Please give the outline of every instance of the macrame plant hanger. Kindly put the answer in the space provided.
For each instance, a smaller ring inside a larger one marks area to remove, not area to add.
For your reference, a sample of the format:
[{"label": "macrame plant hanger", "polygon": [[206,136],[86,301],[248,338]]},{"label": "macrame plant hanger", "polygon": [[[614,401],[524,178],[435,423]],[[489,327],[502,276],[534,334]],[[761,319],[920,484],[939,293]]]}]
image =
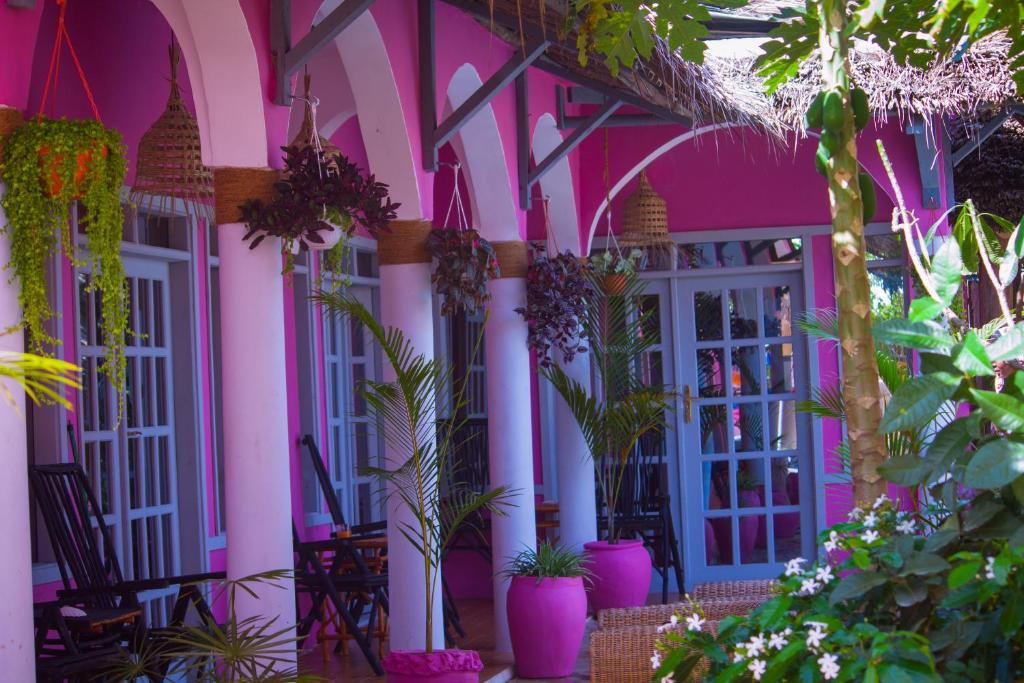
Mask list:
[{"label": "macrame plant hanger", "polygon": [[462,198],[460,184],[459,185],[460,175],[461,163],[455,162],[448,164],[442,164],[449,166],[453,169],[453,191],[446,214],[444,221],[444,228],[450,228],[449,222],[453,209],[456,211],[457,228],[460,232],[469,230],[469,223]]},{"label": "macrame plant hanger", "polygon": [[103,124],[91,89],[66,27],[65,17],[69,0],[55,0],[59,10],[56,32],[46,79],[37,117],[43,117],[51,89],[55,90],[59,79],[59,66],[62,46],[66,45],[67,49],[85,92],[90,107],[96,121]]},{"label": "macrame plant hanger", "polygon": [[608,246],[614,249],[614,254],[616,258],[621,260],[623,256],[614,232],[612,222],[612,210],[609,153],[609,133],[607,128],[605,128],[603,138],[603,155],[604,159],[603,177],[606,193],[606,214],[608,242]]}]

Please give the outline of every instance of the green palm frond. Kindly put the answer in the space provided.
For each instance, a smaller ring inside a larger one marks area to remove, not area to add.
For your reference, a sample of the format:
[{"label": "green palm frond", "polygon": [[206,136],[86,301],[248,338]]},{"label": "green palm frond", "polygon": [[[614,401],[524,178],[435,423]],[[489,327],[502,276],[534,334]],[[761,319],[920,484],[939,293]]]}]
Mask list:
[{"label": "green palm frond", "polygon": [[835,384],[825,387],[812,389],[812,396],[810,400],[798,402],[797,407],[798,412],[807,413],[822,418],[845,419],[845,401],[840,385]]},{"label": "green palm frond", "polygon": [[813,309],[802,312],[796,316],[796,323],[799,328],[811,337],[827,341],[839,341],[838,315],[835,309],[821,308]]},{"label": "green palm frond", "polygon": [[[439,571],[444,549],[463,521],[483,509],[499,515],[517,493],[502,486],[481,494],[451,484],[449,468],[454,441],[463,422],[457,419],[440,420],[437,413],[446,386],[458,387],[452,398],[452,414],[457,415],[466,402],[464,392],[469,383],[463,378],[452,378],[451,366],[416,351],[400,329],[383,327],[370,311],[353,297],[342,293],[321,291],[312,298],[327,312],[349,318],[362,326],[381,349],[396,378],[392,381],[365,380],[358,387],[391,453],[401,455],[403,461],[376,468],[363,468],[365,472],[388,484],[389,496],[396,496],[413,515],[414,523],[399,524],[399,532],[424,557],[426,609],[425,639],[427,652],[433,649],[433,608],[437,583],[432,577]],[[477,355],[482,339],[482,333],[472,354]],[[447,486],[446,497],[441,501],[441,493]]]},{"label": "green palm frond", "polygon": [[[37,405],[58,404],[70,409],[71,405],[61,390],[66,387],[76,390],[81,389],[80,378],[81,369],[77,366],[59,359],[25,353],[0,351],[0,380],[11,380],[25,391],[26,396]],[[0,392],[8,402],[13,403],[13,396],[5,383],[0,382]]]}]

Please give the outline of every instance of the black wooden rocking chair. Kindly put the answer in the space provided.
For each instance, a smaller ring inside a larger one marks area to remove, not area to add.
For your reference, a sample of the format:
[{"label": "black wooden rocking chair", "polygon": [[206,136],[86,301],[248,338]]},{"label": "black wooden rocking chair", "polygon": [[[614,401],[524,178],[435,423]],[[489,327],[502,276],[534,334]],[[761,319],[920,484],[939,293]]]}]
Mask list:
[{"label": "black wooden rocking chair", "polygon": [[[42,605],[37,608],[37,662],[43,672],[60,668],[58,660],[64,658],[69,666],[111,647],[135,651],[148,640],[153,640],[184,624],[190,608],[194,608],[199,618],[212,623],[213,617],[198,584],[225,577],[224,572],[167,577],[126,580],[122,572],[111,536],[95,495],[81,466],[77,464],[30,465],[29,479],[53,549],[64,586],[57,592],[60,605]],[[164,629],[148,630],[139,598],[139,592],[179,586],[169,625]],[[77,608],[73,613],[61,614],[60,606]]]}]

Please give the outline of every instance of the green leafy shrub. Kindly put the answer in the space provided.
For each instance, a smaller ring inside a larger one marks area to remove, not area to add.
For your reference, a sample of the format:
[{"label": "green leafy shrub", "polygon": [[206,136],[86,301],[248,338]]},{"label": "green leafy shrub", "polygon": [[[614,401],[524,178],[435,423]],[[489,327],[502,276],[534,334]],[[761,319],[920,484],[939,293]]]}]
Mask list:
[{"label": "green leafy shrub", "polygon": [[[1014,322],[1003,299],[1004,317],[973,330],[953,310],[968,252],[1001,291],[1013,279],[1024,248],[1024,228],[1016,226],[1005,248],[977,247],[984,238],[979,215],[969,202],[958,222],[960,228],[929,257],[910,249],[927,296],[914,300],[909,319],[880,321],[872,328],[877,342],[913,350],[920,372],[897,383],[880,428],[903,445],[880,470],[888,481],[908,488],[912,508],[900,512],[886,497],[854,509],[846,522],[825,531],[820,539],[825,552],[817,564],[797,558],[788,563],[775,597],[749,615],[721,621],[716,637],[701,630],[665,635],[657,653],[657,677],[672,674],[681,681],[705,658],[710,664],[709,680],[1011,681],[1024,677],[1024,439],[1024,373],[1011,369],[1024,355],[1024,323]],[[997,392],[996,371],[1004,376]]]},{"label": "green leafy shrub", "polygon": [[515,576],[525,576],[539,578],[582,577],[587,578],[590,573],[585,565],[586,559],[584,554],[564,546],[551,544],[548,540],[544,540],[535,550],[531,548],[524,549],[509,562],[503,574],[510,577]]}]

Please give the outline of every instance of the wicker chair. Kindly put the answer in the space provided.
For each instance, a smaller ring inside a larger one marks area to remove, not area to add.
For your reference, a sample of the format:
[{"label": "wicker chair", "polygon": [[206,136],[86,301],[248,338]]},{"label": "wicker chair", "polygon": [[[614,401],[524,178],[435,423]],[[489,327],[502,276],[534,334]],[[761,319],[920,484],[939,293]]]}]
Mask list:
[{"label": "wicker chair", "polygon": [[[673,615],[687,616],[692,612],[689,604],[685,602],[654,605],[637,608],[607,609],[600,612],[597,618],[599,629],[615,629],[633,626],[657,626],[667,623]],[[765,601],[765,597],[749,595],[726,599],[703,600],[698,603],[703,610],[706,620],[718,622],[726,616],[746,614],[760,605]]]},{"label": "wicker chair", "polygon": [[773,580],[738,580],[698,584],[690,594],[691,598],[699,603],[708,600],[729,599],[759,596],[762,602],[767,600],[777,582]]},{"label": "wicker chair", "polygon": [[[605,629],[599,628],[590,635],[591,683],[649,683],[652,679],[653,670],[651,665],[650,656],[654,653],[656,644],[665,634],[652,624]],[[707,664],[702,660],[689,679],[698,682],[707,670]],[[716,622],[708,621],[704,627],[714,634],[717,626]],[[674,629],[681,633],[684,626]]]}]

